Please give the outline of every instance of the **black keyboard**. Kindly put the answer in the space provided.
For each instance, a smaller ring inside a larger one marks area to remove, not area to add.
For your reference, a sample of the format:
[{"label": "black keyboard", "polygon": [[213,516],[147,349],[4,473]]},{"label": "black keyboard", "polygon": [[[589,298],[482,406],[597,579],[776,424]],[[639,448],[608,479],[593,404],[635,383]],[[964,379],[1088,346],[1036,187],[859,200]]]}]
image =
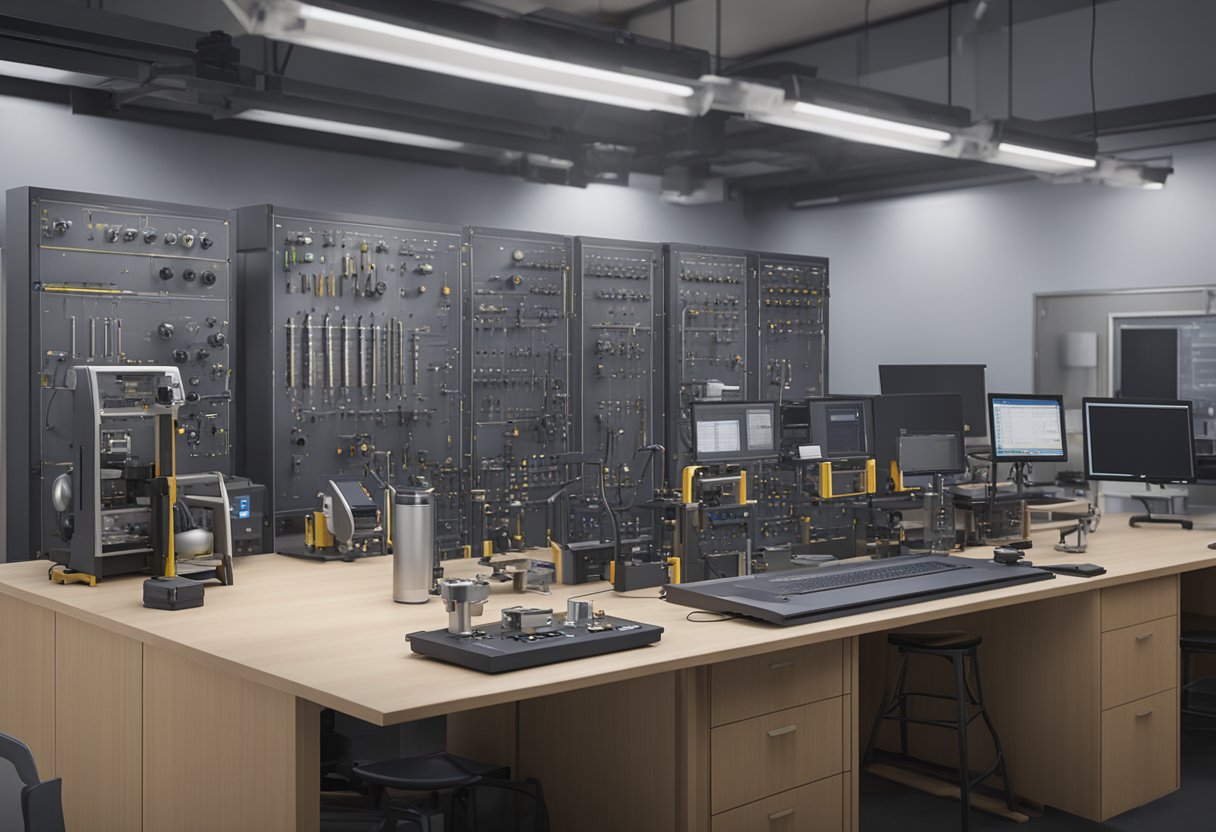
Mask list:
[{"label": "black keyboard", "polygon": [[783,595],[796,595],[927,575],[969,568],[962,565],[944,563],[938,560],[914,560],[909,562],[871,568],[858,568],[824,569],[821,574],[792,578],[769,577],[766,590]]}]

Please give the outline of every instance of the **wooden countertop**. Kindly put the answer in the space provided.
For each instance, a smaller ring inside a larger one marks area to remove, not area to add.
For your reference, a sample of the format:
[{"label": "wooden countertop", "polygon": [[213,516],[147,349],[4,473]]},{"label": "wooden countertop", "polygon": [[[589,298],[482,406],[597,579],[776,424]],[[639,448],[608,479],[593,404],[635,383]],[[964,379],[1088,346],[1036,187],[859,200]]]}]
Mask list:
[{"label": "wooden countertop", "polygon": [[[93,589],[80,584],[58,585],[47,581],[47,561],[0,564],[0,593],[62,613],[150,645],[178,651],[195,660],[377,724],[387,725],[797,646],[907,626],[944,617],[1065,595],[1160,576],[1216,566],[1216,552],[1206,547],[1216,533],[1172,527],[1127,528],[1125,515],[1106,516],[1083,556],[1053,552],[1055,533],[1038,535],[1028,558],[1038,563],[1091,561],[1105,566],[1109,573],[1094,579],[1068,577],[932,601],[787,628],[743,620],[697,623],[685,620],[690,609],[658,600],[656,588],[622,595],[604,591],[592,596],[607,613],[663,626],[666,630],[659,644],[625,652],[492,676],[413,655],[403,637],[408,632],[446,627],[446,613],[437,598],[422,606],[399,605],[391,600],[391,559],[378,557],[350,563],[325,563],[268,555],[238,558],[233,587],[208,587],[203,608],[171,612],[142,607],[142,575],[108,579]],[[551,595],[516,594],[508,584],[495,584],[482,621],[496,621],[502,608],[519,604],[564,610],[566,598],[605,589],[606,583],[555,587]],[[448,562],[449,578],[478,572],[474,560]],[[989,549],[975,549],[975,556],[987,556]]]}]

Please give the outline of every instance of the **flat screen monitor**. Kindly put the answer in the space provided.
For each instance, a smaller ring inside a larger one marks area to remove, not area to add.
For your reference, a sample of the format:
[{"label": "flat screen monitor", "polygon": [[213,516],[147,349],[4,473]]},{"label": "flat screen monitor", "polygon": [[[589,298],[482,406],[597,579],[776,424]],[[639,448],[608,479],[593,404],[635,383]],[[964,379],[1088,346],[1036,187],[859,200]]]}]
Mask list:
[{"label": "flat screen monitor", "polygon": [[779,453],[777,438],[778,416],[776,402],[697,402],[691,404],[694,459],[700,464],[731,463],[776,459]]},{"label": "flat screen monitor", "polygon": [[1056,395],[1008,394],[989,394],[988,399],[993,457],[996,462],[1020,462],[1033,461],[1066,462],[1068,457],[1065,427],[1065,417],[1062,397]]},{"label": "flat screen monitor", "polygon": [[876,396],[872,399],[874,456],[880,469],[885,472],[893,461],[898,463],[899,437],[910,434],[931,434],[964,433],[963,401],[959,394],[937,393],[933,394],[909,394]]},{"label": "flat screen monitor", "polygon": [[980,438],[987,436],[985,364],[897,364],[879,366],[880,385],[882,394],[954,393],[963,397],[964,429],[966,436]]},{"label": "flat screen monitor", "polygon": [[1196,480],[1191,402],[1179,400],[1084,398],[1082,404],[1084,464],[1086,478],[1092,480],[1123,481],[1157,483],[1190,483]]},{"label": "flat screen monitor", "polygon": [[844,459],[868,457],[872,454],[871,421],[869,402],[863,399],[813,399],[808,402],[811,439],[812,443],[819,448],[823,459]]},{"label": "flat screen monitor", "polygon": [[961,432],[946,432],[948,433],[906,434],[898,438],[898,452],[900,471],[906,476],[941,474],[955,474],[965,472],[964,439]]}]

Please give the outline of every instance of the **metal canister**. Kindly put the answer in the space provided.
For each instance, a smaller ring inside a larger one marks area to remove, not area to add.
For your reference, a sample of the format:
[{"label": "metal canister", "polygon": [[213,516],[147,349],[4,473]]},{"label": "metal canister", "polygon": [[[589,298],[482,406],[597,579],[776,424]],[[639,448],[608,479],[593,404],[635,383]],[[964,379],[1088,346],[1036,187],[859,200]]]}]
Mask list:
[{"label": "metal canister", "polygon": [[436,522],[434,496],[429,490],[404,488],[398,490],[394,502],[392,524],[393,568],[393,598],[397,603],[425,604],[430,597],[436,546]]}]

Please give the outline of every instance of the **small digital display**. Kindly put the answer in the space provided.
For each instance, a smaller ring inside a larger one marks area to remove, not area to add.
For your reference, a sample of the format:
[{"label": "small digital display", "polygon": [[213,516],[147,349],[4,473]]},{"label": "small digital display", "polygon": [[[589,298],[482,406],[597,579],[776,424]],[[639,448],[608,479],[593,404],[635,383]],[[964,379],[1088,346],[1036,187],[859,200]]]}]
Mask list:
[{"label": "small digital display", "polygon": [[249,519],[251,516],[251,498],[247,495],[236,496],[232,503],[232,516],[237,519]]},{"label": "small digital display", "polygon": [[698,463],[732,463],[776,458],[778,452],[777,435],[777,408],[774,402],[708,402],[696,401],[692,405],[693,451]]}]

